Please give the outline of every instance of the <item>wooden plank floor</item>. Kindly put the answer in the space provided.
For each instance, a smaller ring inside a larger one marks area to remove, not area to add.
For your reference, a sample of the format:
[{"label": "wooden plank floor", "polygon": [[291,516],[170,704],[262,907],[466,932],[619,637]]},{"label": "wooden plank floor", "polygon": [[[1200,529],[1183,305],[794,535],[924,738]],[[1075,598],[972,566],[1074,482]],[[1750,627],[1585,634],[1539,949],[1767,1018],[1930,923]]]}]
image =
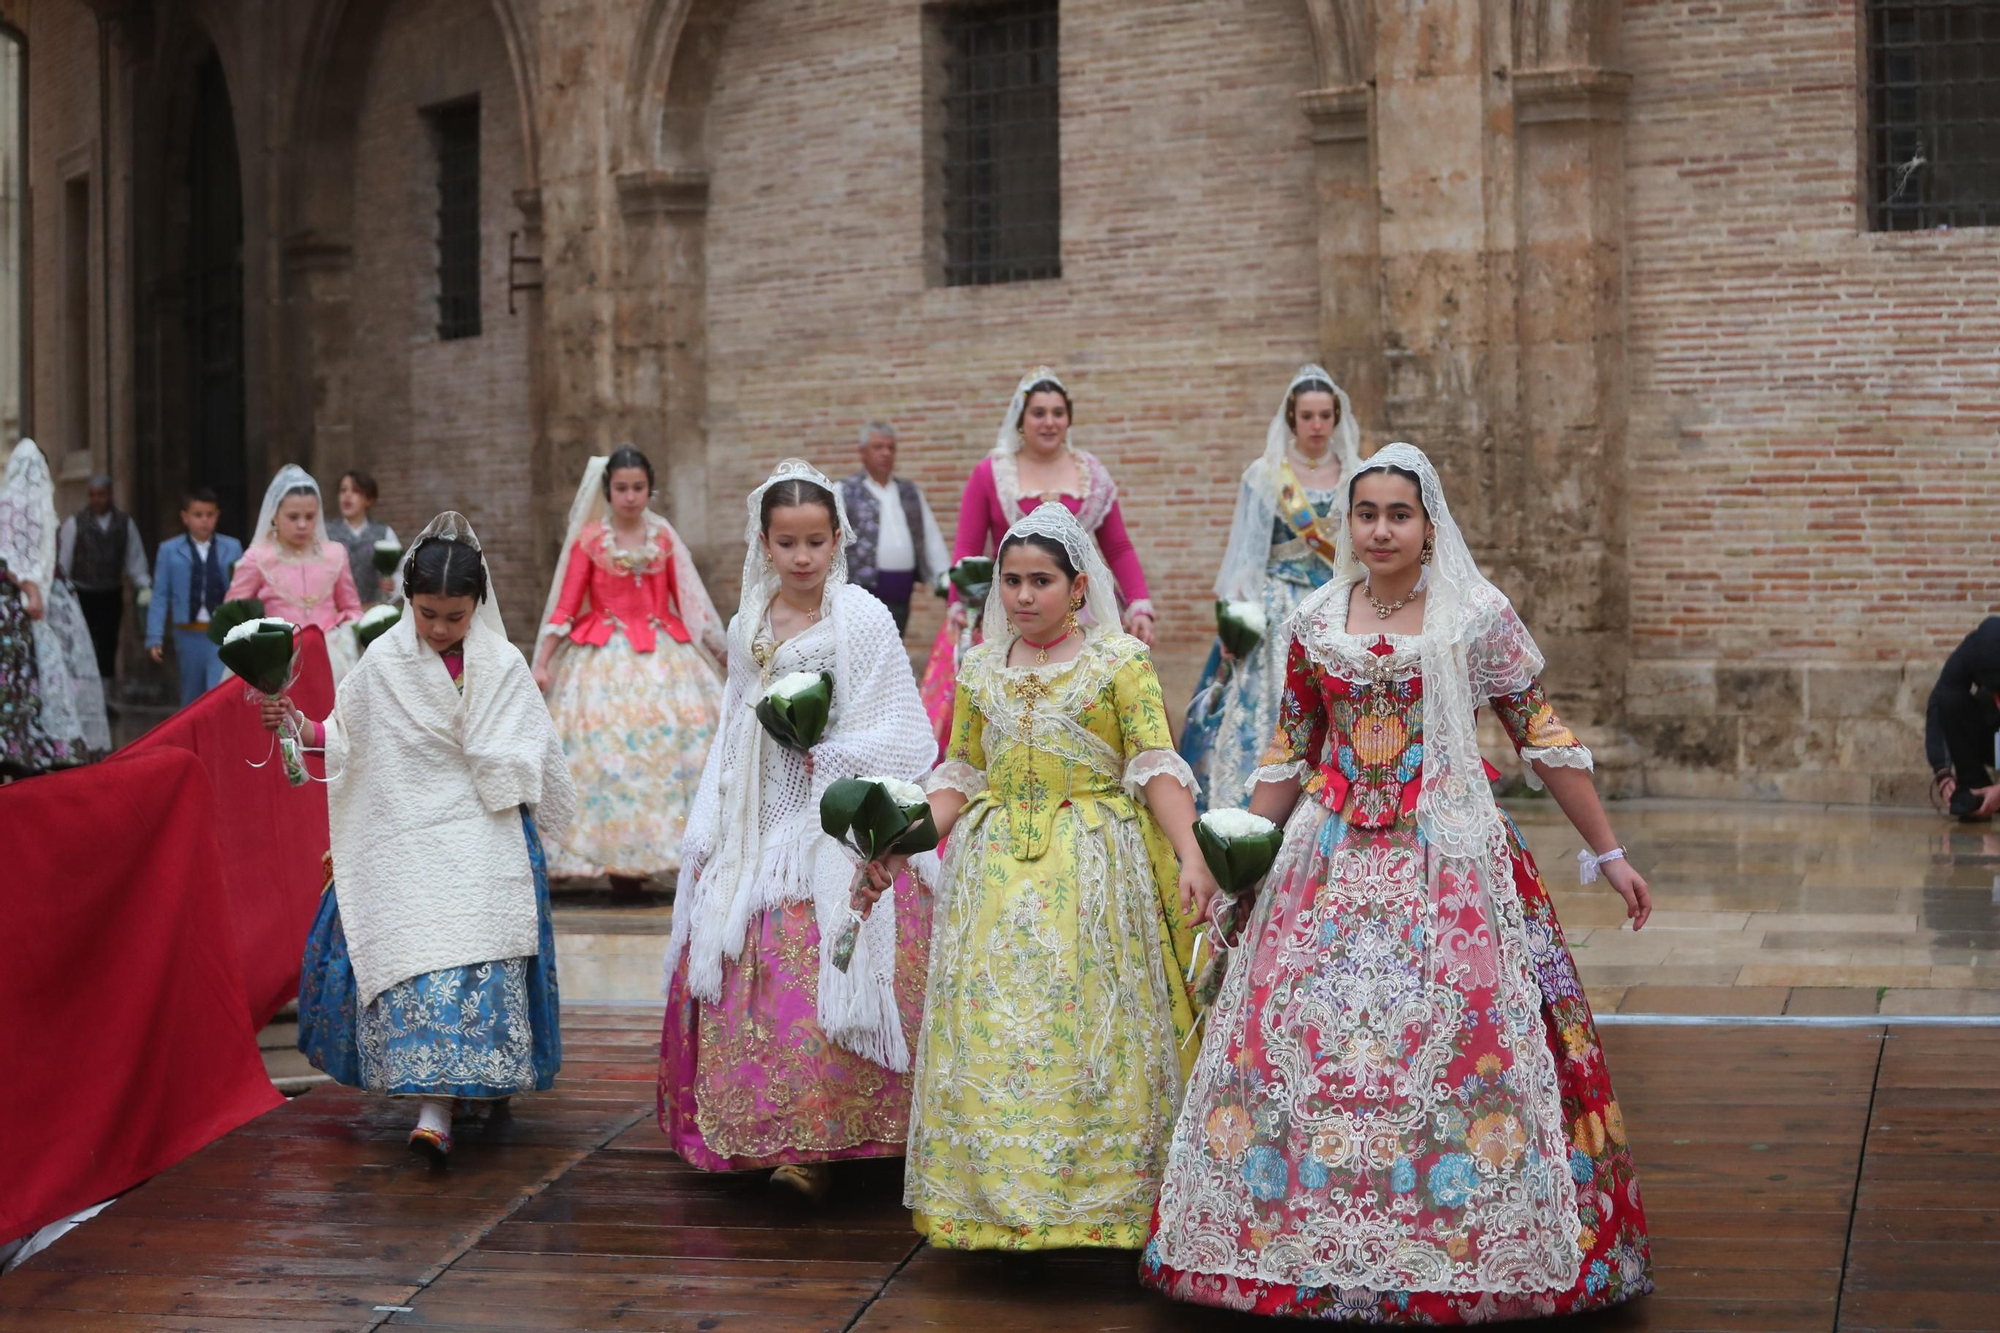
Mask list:
[{"label": "wooden plank floor", "polygon": [[[406,1154],[407,1108],[338,1088],[317,1088],[153,1179],[0,1283],[0,1330],[125,1333],[147,1330],[281,1330],[304,1333],[408,1327],[441,1331],[666,1330],[1048,1333],[1271,1327],[1168,1303],[1138,1290],[1129,1255],[1065,1254],[1023,1264],[920,1247],[901,1208],[899,1163],[854,1163],[840,1170],[833,1200],[813,1210],[754,1176],[704,1176],[668,1155],[651,1117],[657,1020],[642,1010],[568,1010],[564,1069],[557,1092],[521,1099],[511,1118],[463,1133],[451,1168],[436,1173]],[[2000,1330],[2000,1120],[2000,1032],[1989,1030],[1612,1027],[1603,1036],[1637,1156],[1653,1235],[1659,1293],[1618,1311],[1565,1324],[1577,1330]]]}]

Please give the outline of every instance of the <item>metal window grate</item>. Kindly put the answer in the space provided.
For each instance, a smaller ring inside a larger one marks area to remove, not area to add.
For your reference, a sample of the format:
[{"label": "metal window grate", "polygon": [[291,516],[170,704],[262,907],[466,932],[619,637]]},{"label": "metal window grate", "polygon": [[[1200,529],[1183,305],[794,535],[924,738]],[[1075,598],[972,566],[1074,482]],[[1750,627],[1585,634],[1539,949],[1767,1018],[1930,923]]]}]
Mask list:
[{"label": "metal window grate", "polygon": [[1061,272],[1058,113],[1058,14],[1056,0],[1008,0],[1004,3],[949,7],[940,14],[944,64],[943,117],[943,272],[946,285],[978,285],[1059,277]]},{"label": "metal window grate", "polygon": [[1870,229],[1891,231],[2000,225],[2000,4],[1990,0],[1866,0]]},{"label": "metal window grate", "polygon": [[480,107],[476,99],[433,109],[429,113],[437,155],[437,234],[438,338],[448,340],[479,336],[481,329],[480,282],[480,164],[479,149]]}]

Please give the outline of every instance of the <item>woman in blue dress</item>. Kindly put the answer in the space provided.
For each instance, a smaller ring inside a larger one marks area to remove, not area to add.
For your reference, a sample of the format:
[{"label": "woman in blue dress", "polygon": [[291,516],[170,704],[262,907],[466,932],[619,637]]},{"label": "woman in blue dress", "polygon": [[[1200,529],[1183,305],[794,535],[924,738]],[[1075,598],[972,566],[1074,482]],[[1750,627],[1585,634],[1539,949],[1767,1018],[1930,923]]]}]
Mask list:
[{"label": "woman in blue dress", "polygon": [[408,610],[340,683],[333,712],[324,722],[306,722],[288,699],[266,701],[265,725],[275,727],[288,716],[327,754],[331,875],[306,946],[299,999],[300,1048],[313,1064],[341,1083],[420,1102],[410,1148],[440,1163],[452,1152],[451,1120],[459,1102],[501,1102],[513,1094],[551,1088],[561,1057],[554,944],[541,833],[558,834],[574,816],[575,790],[552,722],[523,655],[508,641],[478,541],[461,515],[448,512],[432,522],[405,557],[402,583]]},{"label": "woman in blue dress", "polygon": [[1265,634],[1252,652],[1239,662],[1216,640],[1190,707],[1180,749],[1199,779],[1198,809],[1246,807],[1253,773],[1275,730],[1288,650],[1279,630],[1303,599],[1331,578],[1341,523],[1341,486],[1359,465],[1359,429],[1346,395],[1322,367],[1310,363],[1294,374],[1267,431],[1265,451],[1244,470],[1230,538],[1214,590],[1219,601],[1247,603],[1261,610]]}]

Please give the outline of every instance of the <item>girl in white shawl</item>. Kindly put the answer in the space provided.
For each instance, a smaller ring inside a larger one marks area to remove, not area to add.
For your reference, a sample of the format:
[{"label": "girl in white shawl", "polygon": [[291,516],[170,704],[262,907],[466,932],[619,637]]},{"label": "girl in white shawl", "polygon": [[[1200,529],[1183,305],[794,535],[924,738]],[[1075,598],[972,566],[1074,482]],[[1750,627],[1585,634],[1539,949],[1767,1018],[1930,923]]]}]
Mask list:
[{"label": "girl in white shawl", "polygon": [[[934,755],[934,744],[894,622],[884,604],[847,582],[845,549],[853,534],[833,483],[805,462],[788,460],[748,498],[742,603],[728,633],[729,663],[720,723],[688,822],[673,931],[665,962],[669,988],[659,1083],[659,1120],[674,1152],[707,1171],[775,1167],[774,1178],[815,1198],[826,1190],[828,1161],[902,1155],[907,1131],[909,1060],[918,1029],[927,964],[928,924],[906,882],[869,913],[847,970],[836,969],[821,942],[836,939],[847,921],[853,861],[821,830],[818,801],[832,781],[856,777],[923,778]],[[827,672],[833,679],[831,710],[822,739],[804,756],[778,745],[759,723],[754,707],[772,682],[799,672]]]},{"label": "girl in white shawl", "polygon": [[[0,756],[0,765],[20,773],[85,763],[110,749],[110,736],[97,663],[80,606],[71,588],[56,573],[58,523],[54,506],[54,486],[46,460],[32,439],[21,439],[9,458],[0,490],[0,577],[15,586],[29,623],[28,643],[14,646],[14,634],[0,648],[9,665],[0,667],[0,690],[17,709],[31,706],[34,716],[9,740],[8,753]],[[31,673],[35,682],[32,692],[25,687]]]},{"label": "girl in white shawl", "polygon": [[549,1089],[561,1060],[554,944],[540,831],[559,832],[573,816],[575,795],[562,749],[526,661],[508,640],[479,542],[462,515],[446,512],[431,523],[406,555],[401,582],[409,608],[340,684],[332,716],[307,724],[289,699],[267,700],[264,722],[274,728],[289,715],[327,755],[332,871],[304,956],[299,1004],[300,1050],[338,1082],[421,1101],[411,1149],[440,1163],[450,1154],[453,1099],[499,1102],[516,1092]]}]

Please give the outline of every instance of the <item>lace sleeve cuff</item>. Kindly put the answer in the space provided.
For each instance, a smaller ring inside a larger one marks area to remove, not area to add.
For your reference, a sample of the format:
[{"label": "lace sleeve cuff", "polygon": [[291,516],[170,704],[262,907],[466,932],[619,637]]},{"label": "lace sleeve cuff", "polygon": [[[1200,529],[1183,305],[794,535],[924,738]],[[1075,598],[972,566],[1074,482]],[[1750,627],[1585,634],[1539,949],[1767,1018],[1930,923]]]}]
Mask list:
[{"label": "lace sleeve cuff", "polygon": [[1594,772],[1594,759],[1587,748],[1579,744],[1544,748],[1526,747],[1520,751],[1526,781],[1532,790],[1543,790],[1545,784],[1533,765],[1540,763],[1553,768],[1571,768]]},{"label": "lace sleeve cuff", "polygon": [[1171,776],[1192,793],[1198,790],[1196,780],[1188,763],[1175,751],[1163,749],[1146,750],[1128,762],[1122,781],[1123,787],[1134,800],[1143,800],[1144,788],[1153,778],[1163,775]]},{"label": "lace sleeve cuff", "polygon": [[1125,616],[1128,623],[1134,618],[1142,615],[1151,618],[1158,618],[1150,599],[1143,598],[1132,602],[1126,607]]},{"label": "lace sleeve cuff", "polygon": [[1308,775],[1309,765],[1303,760],[1285,763],[1267,764],[1254,770],[1246,786],[1246,790],[1253,790],[1258,784],[1268,782],[1301,781]]},{"label": "lace sleeve cuff", "polygon": [[965,762],[957,760],[946,760],[936,766],[921,784],[928,794],[947,789],[958,791],[969,799],[983,794],[987,784],[983,773]]}]

